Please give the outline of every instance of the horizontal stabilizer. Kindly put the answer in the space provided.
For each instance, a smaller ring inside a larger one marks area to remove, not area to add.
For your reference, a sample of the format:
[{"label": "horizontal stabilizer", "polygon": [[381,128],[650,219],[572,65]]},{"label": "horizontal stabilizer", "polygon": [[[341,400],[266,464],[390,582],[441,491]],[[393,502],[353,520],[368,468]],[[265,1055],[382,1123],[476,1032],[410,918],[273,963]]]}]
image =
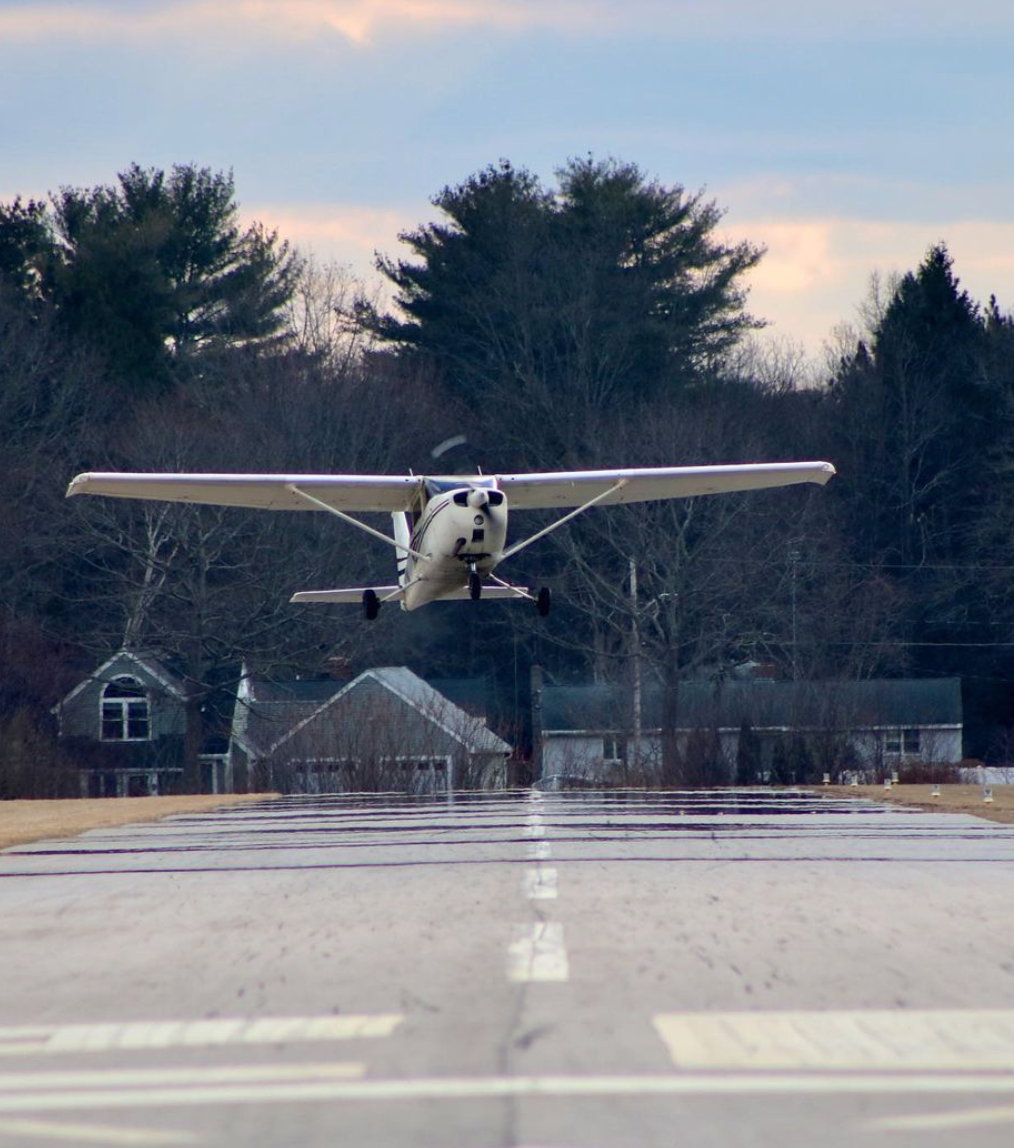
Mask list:
[{"label": "horizontal stabilizer", "polygon": [[[529,593],[527,587],[516,587],[492,586],[484,584],[481,593],[481,600],[527,600]],[[448,600],[453,601],[470,599],[469,587],[465,586],[459,589],[443,595],[440,600]]]},{"label": "horizontal stabilizer", "polygon": [[[290,601],[294,603],[319,603],[362,604],[364,591],[372,589],[380,601],[400,601],[404,595],[403,588],[394,585],[300,592],[293,595]],[[528,600],[530,596],[527,587],[509,587],[494,585],[483,585],[481,600]],[[451,601],[466,600],[470,598],[469,587],[465,585],[440,596],[437,601]]]},{"label": "horizontal stabilizer", "polygon": [[381,601],[399,601],[402,596],[402,588],[397,585],[297,592],[289,599],[293,603],[328,603],[361,604],[366,590],[371,588]]}]

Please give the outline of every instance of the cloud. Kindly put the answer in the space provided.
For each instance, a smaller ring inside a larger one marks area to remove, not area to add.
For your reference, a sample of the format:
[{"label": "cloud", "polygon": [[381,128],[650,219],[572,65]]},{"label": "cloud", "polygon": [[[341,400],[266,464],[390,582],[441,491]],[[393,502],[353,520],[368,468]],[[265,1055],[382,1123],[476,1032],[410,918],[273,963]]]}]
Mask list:
[{"label": "cloud", "polygon": [[767,255],[750,275],[750,309],[755,315],[770,320],[772,332],[798,340],[814,352],[842,322],[857,322],[857,311],[867,295],[872,272],[884,276],[916,269],[933,243],[945,241],[954,261],[955,272],[974,300],[983,301],[995,293],[1003,310],[1014,310],[1014,222],[944,219],[923,223],[908,223],[895,220],[736,218],[736,234],[767,245]]},{"label": "cloud", "polygon": [[960,7],[947,0],[853,0],[846,6],[813,5],[812,0],[770,0],[762,5],[753,0],[629,0],[623,5],[611,0],[150,0],[127,4],[98,0],[70,3],[63,0],[17,0],[0,11],[0,41],[64,38],[80,40],[132,40],[173,35],[245,31],[267,37],[303,38],[329,32],[362,46],[380,34],[477,28],[511,31],[548,28],[566,34],[601,34],[633,36],[668,36],[686,40],[700,37],[832,40],[843,35],[852,40],[918,34],[924,37],[955,31],[985,35],[1014,27],[1014,10],[1006,0],[968,0]]},{"label": "cloud", "polygon": [[370,276],[373,272],[375,253],[395,254],[399,245],[397,237],[400,232],[413,228],[420,222],[419,213],[395,208],[375,208],[353,204],[314,204],[308,205],[254,204],[244,206],[242,214],[246,221],[256,220],[277,231],[280,237],[320,259],[348,264],[357,276]]},{"label": "cloud", "polygon": [[[1014,310],[1014,222],[992,222],[942,218],[930,223],[900,223],[894,220],[865,220],[839,216],[822,218],[736,217],[728,237],[737,241],[745,237],[768,248],[766,256],[748,278],[750,311],[769,322],[769,334],[801,343],[810,353],[817,353],[838,325],[858,322],[858,310],[867,295],[871,274],[878,271],[883,277],[916,269],[933,243],[946,241],[963,287],[979,302],[995,293],[1003,310]],[[318,258],[347,264],[359,278],[374,280],[374,252],[395,256],[408,254],[396,236],[424,221],[433,211],[407,205],[378,208],[348,203],[301,206],[278,204],[246,205],[243,215],[278,229],[280,235]]]},{"label": "cloud", "polygon": [[441,30],[462,27],[482,27],[506,30],[539,27],[575,28],[592,26],[606,17],[601,4],[584,4],[577,0],[167,0],[124,6],[106,2],[44,3],[28,1],[0,10],[0,41],[63,38],[81,40],[118,41],[244,30],[267,37],[304,38],[331,31],[356,44],[366,44],[380,30]]}]

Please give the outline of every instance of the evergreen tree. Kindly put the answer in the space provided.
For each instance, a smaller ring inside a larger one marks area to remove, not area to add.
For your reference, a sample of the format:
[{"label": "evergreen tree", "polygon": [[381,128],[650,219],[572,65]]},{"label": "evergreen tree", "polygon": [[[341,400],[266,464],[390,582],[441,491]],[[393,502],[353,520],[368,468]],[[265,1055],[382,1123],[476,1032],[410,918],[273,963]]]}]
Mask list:
[{"label": "evergreen tree", "polygon": [[635,165],[588,159],[572,161],[558,172],[558,188],[546,189],[533,174],[503,161],[438,194],[433,201],[445,219],[402,235],[415,259],[380,259],[378,267],[396,289],[396,302],[402,315],[367,316],[377,335],[434,365],[448,387],[469,402],[513,404],[527,414],[590,404],[602,407],[665,394],[697,377],[747,329],[758,324],[745,312],[741,276],[758,262],[762,251],[746,243],[729,247],[713,235],[721,214],[713,202],[648,180]]},{"label": "evergreen tree", "polygon": [[0,207],[0,274],[24,295],[37,291],[72,336],[102,352],[116,376],[146,394],[164,387],[180,364],[205,351],[267,348],[279,338],[296,282],[299,262],[286,243],[259,225],[240,228],[232,175],[180,164],[167,173],[134,165],[119,175],[117,185],[86,189],[64,188],[52,197],[49,211],[33,203]]}]

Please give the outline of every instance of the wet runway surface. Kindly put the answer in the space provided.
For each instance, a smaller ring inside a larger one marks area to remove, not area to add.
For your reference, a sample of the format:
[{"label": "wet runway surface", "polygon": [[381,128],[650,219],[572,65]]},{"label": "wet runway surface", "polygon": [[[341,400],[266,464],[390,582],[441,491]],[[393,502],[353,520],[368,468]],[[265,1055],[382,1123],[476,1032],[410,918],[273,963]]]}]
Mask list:
[{"label": "wet runway surface", "polygon": [[26,846],[0,854],[0,1147],[28,1144],[358,1145],[565,1148],[690,1145],[1010,1145],[1014,1133],[1014,829],[986,821],[810,795],[766,793],[522,793],[411,799],[388,796],[288,799]]}]

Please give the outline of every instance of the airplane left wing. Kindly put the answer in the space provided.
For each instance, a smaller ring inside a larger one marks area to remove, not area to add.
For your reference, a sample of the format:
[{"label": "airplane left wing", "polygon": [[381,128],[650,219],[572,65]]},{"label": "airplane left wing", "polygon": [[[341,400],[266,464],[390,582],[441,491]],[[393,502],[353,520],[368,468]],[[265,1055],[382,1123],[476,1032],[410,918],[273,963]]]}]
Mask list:
[{"label": "airplane left wing", "polygon": [[[581,506],[599,497],[598,506],[761,489],[804,483],[825,484],[836,472],[830,462],[812,462],[764,463],[690,467],[650,468],[498,475],[496,484],[506,495],[511,509],[528,509]],[[619,488],[607,494],[614,485]]]},{"label": "airplane left wing", "polygon": [[93,494],[130,499],[149,499],[172,502],[277,510],[307,511],[317,509],[288,488],[293,485],[329,506],[342,511],[406,511],[420,488],[421,479],[413,476],[385,475],[338,475],[115,473],[88,472],[75,477],[68,486],[67,495]]}]

